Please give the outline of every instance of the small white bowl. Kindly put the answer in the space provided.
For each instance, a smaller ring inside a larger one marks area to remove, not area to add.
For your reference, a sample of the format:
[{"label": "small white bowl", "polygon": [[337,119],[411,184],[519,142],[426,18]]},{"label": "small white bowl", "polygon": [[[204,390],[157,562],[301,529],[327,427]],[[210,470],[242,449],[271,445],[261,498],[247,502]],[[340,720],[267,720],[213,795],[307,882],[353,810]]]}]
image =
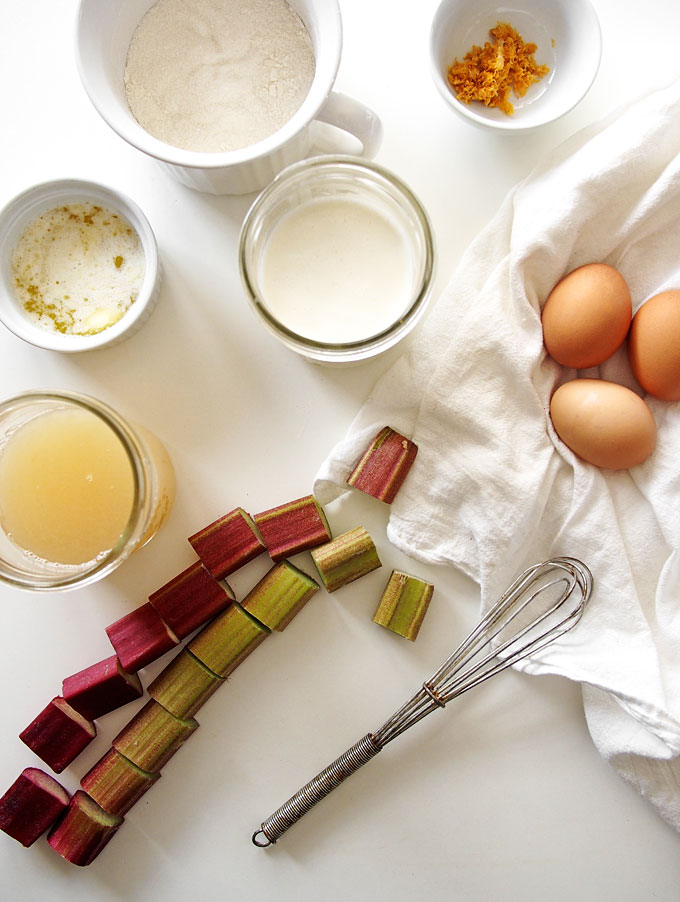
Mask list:
[{"label": "small white bowl", "polygon": [[[158,299],[161,273],[155,236],[147,219],[136,203],[122,194],[98,183],[73,179],[63,179],[44,183],[31,187],[17,196],[0,211],[0,321],[18,337],[35,346],[51,350],[69,353],[81,352],[116,344],[130,337],[147,321]],[[94,202],[119,214],[127,220],[137,233],[144,253],[145,270],[138,296],[119,321],[95,334],[85,336],[64,334],[46,329],[31,320],[24,310],[14,291],[11,264],[12,253],[23,231],[40,215],[63,204]]]},{"label": "small white bowl", "polygon": [[[594,81],[600,64],[602,39],[598,18],[589,0],[512,0],[507,4],[490,3],[485,0],[443,0],[434,17],[430,35],[430,59],[432,76],[439,92],[450,108],[468,122],[481,127],[509,133],[523,133],[554,121],[569,112],[585,95]],[[507,22],[515,28],[526,42],[537,44],[536,63],[549,66],[550,72],[531,87],[523,97],[510,96],[514,109],[513,115],[509,116],[498,109],[484,106],[481,102],[464,103],[457,98],[447,79],[447,71],[457,57],[460,61],[474,45],[482,46],[490,40],[489,32],[499,21]]]}]

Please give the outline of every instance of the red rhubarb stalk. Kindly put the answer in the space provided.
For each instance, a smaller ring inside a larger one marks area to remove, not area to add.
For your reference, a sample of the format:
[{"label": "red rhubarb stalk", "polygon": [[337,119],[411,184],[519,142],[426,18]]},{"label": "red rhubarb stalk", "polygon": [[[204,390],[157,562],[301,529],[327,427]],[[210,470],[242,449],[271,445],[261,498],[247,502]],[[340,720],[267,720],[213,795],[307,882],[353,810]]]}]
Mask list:
[{"label": "red rhubarb stalk", "polygon": [[142,696],[143,690],[139,677],[133,673],[128,673],[123,669],[117,656],[114,655],[62,680],[62,695],[71,706],[90,721],[94,720]]},{"label": "red rhubarb stalk", "polygon": [[77,790],[72,798],[68,809],[63,817],[52,829],[48,835],[47,840],[52,849],[72,864],[80,866],[87,866],[97,857],[113,836],[123,822],[123,818],[106,812],[98,805],[82,790]]},{"label": "red rhubarb stalk", "polygon": [[226,588],[211,575],[201,562],[197,561],[149,596],[149,602],[174,634],[181,640],[224,609],[234,598],[230,588]]},{"label": "red rhubarb stalk", "polygon": [[330,528],[322,508],[312,494],[253,516],[269,554],[273,561],[278,561],[326,542],[331,538]]},{"label": "red rhubarb stalk", "polygon": [[55,697],[19,735],[20,739],[37,755],[57,773],[63,771],[95,737],[96,733],[95,725],[86,719],[74,709],[61,697]]},{"label": "red rhubarb stalk", "polygon": [[179,644],[179,639],[162,619],[156,610],[150,603],[146,603],[121,618],[106,628],[107,634],[124,670],[135,673]]},{"label": "red rhubarb stalk", "polygon": [[26,768],[0,799],[0,829],[26,847],[34,843],[69,805],[69,794],[56,780],[38,768]]},{"label": "red rhubarb stalk", "polygon": [[264,547],[257,533],[253,520],[240,506],[193,535],[188,540],[205,567],[215,579],[223,579],[265,551]]},{"label": "red rhubarb stalk", "polygon": [[392,502],[405,479],[415,459],[418,449],[416,444],[390,427],[385,425],[372,441],[347,479],[349,485],[388,504]]}]

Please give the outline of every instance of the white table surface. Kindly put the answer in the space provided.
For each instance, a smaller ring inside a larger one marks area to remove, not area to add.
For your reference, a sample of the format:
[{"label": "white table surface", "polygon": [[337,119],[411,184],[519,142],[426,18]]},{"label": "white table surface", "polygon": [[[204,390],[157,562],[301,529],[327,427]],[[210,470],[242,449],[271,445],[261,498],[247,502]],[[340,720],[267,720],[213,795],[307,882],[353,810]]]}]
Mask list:
[{"label": "white table surface", "polygon": [[[459,573],[430,569],[403,558],[385,539],[386,507],[354,495],[328,511],[335,533],[362,522],[372,533],[383,558],[384,570],[330,597],[321,591],[285,632],[267,640],[197,715],[202,728],[165,768],[162,780],[138,804],[100,858],[86,870],[66,864],[41,840],[27,851],[0,833],[0,898],[8,900],[128,900],[205,898],[311,900],[677,900],[680,894],[680,839],[597,754],[584,723],[579,687],[564,680],[507,673],[410,730],[299,823],[272,850],[255,849],[250,838],[262,819],[364,733],[379,726],[446,657],[477,617],[478,589]],[[0,204],[34,182],[67,175],[99,180],[129,193],[143,207],[157,234],[166,274],[159,306],[144,329],[123,346],[84,355],[62,356],[30,347],[3,329],[0,333],[1,395],[38,387],[77,389],[101,398],[163,437],[176,467],[179,496],[162,533],[103,583],[74,592],[44,596],[0,588],[2,618],[0,780],[4,790],[25,766],[40,764],[17,735],[60,688],[62,678],[112,653],[103,629],[195,559],[185,537],[239,504],[254,513],[309,492],[316,468],[398,351],[361,367],[334,371],[309,365],[270,339],[246,307],[239,281],[235,249],[240,223],[252,197],[211,197],[185,189],[112,133],[90,105],[78,80],[72,50],[74,0],[2,0]],[[409,182],[430,212],[439,250],[436,295],[446,285],[464,249],[493,215],[508,189],[569,134],[679,73],[680,4],[673,0],[650,0],[640,5],[594,0],[605,38],[601,70],[588,96],[565,118],[533,135],[511,138],[484,133],[453,117],[434,89],[428,70],[427,38],[437,0],[341,0],[346,42],[336,87],[372,105],[384,122],[384,142],[376,158]],[[408,643],[370,623],[387,568],[395,565],[433,579],[437,593],[416,644]],[[70,791],[136,709],[133,704],[99,721],[99,737],[61,777]],[[260,576],[262,562],[252,564],[230,581],[240,596]],[[145,682],[162,668],[165,659],[144,671]]]}]

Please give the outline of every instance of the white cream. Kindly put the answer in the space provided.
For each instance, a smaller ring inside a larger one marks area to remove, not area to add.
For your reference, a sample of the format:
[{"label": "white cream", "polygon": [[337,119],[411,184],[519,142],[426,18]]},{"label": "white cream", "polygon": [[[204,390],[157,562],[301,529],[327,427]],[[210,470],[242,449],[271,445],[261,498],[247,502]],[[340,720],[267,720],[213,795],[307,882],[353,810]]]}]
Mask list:
[{"label": "white cream", "polygon": [[262,254],[260,282],[263,299],[270,313],[284,326],[307,339],[328,343],[345,343],[365,339],[386,329],[404,313],[411,301],[414,279],[411,251],[404,235],[384,214],[361,200],[338,198],[320,198],[296,208],[285,215],[272,231]]}]

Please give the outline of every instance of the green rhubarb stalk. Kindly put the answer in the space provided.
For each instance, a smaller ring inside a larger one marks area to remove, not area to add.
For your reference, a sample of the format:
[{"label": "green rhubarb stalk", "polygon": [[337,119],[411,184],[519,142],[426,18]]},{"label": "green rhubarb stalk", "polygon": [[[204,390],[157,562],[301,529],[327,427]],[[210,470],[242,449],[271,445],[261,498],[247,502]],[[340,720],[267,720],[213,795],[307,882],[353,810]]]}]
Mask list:
[{"label": "green rhubarb stalk", "polygon": [[270,634],[270,630],[235,602],[196,635],[187,646],[188,650],[216,679],[225,679]]},{"label": "green rhubarb stalk", "polygon": [[381,563],[375,546],[371,537],[364,527],[358,526],[310,552],[327,592],[332,592],[380,567]]},{"label": "green rhubarb stalk", "polygon": [[416,444],[390,427],[384,426],[367,448],[347,479],[349,485],[386,503],[392,502],[405,479],[415,459],[418,449]]},{"label": "green rhubarb stalk", "polygon": [[415,641],[428,608],[434,591],[434,586],[418,578],[394,569],[391,575],[372,619],[376,623],[411,641]]},{"label": "green rhubarb stalk", "polygon": [[82,789],[107,813],[122,817],[151,787],[161,777],[160,773],[150,773],[140,768],[112,748],[84,775],[80,782]]},{"label": "green rhubarb stalk", "polygon": [[271,630],[283,631],[290,622],[319,588],[317,582],[289,562],[284,560],[274,565],[248,594],[242,602],[242,606],[245,610]]},{"label": "green rhubarb stalk", "polygon": [[254,520],[269,554],[273,561],[280,561],[302,551],[308,550],[331,539],[331,532],[323,510],[312,494],[299,499],[255,515]]},{"label": "green rhubarb stalk", "polygon": [[177,718],[155,701],[151,699],[123,729],[114,739],[112,745],[121,754],[140,768],[151,773],[159,772],[192,733],[198,728],[199,724],[192,718],[187,719]]},{"label": "green rhubarb stalk", "polygon": [[192,717],[215,691],[224,683],[223,679],[211,670],[189,651],[184,648],[148,686],[148,694],[175,717],[186,718]]}]

